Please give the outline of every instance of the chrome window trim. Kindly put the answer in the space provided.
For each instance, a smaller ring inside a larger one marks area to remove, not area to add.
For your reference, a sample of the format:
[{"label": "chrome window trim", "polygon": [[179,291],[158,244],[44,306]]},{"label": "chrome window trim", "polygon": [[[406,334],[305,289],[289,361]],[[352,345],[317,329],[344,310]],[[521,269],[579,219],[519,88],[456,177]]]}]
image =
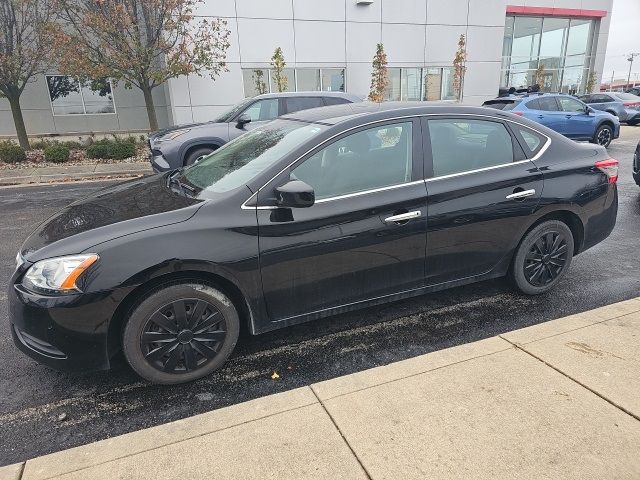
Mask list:
[{"label": "chrome window trim", "polygon": [[406,115],[371,121],[339,132],[316,145],[299,156],[282,169],[240,205],[242,210],[272,210],[280,207],[274,206],[247,206],[246,204],[258,194],[263,189],[267,186],[276,178],[295,163],[315,149],[329,142],[335,138],[348,132],[359,128],[395,120],[408,119],[406,118],[417,119],[428,117],[444,116],[453,117],[464,117],[468,116],[488,118],[493,120],[509,122],[532,130],[546,138],[545,144],[534,157],[520,161],[479,169],[457,173],[439,177],[435,177],[399,184],[392,186],[375,189],[318,200],[314,203],[320,203],[383,191],[404,186],[427,182],[475,173],[527,162],[533,162],[541,157],[551,144],[551,138],[533,127],[509,118],[504,118],[491,115],[464,113],[431,113],[427,114],[420,114]]}]

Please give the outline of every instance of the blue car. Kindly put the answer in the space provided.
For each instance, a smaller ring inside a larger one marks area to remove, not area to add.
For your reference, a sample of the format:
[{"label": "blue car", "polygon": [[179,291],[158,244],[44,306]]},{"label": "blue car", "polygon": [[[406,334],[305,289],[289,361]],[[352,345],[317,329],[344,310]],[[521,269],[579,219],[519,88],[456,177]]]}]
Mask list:
[{"label": "blue car", "polygon": [[542,124],[572,139],[589,141],[607,147],[612,140],[619,137],[620,129],[620,123],[618,118],[606,112],[593,109],[581,101],[569,95],[563,94],[541,94],[535,93],[522,96],[513,95],[484,102],[483,106],[489,107],[511,112]]}]

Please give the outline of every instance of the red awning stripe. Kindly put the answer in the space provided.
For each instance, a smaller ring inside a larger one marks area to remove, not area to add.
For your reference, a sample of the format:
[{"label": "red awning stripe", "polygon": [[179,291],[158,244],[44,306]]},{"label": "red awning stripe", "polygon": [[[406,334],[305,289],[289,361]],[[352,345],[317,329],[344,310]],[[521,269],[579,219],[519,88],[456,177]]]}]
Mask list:
[{"label": "red awning stripe", "polygon": [[514,14],[551,16],[570,17],[595,18],[601,18],[607,16],[607,11],[603,10],[578,9],[546,7],[521,6],[515,5],[507,5],[507,13]]}]

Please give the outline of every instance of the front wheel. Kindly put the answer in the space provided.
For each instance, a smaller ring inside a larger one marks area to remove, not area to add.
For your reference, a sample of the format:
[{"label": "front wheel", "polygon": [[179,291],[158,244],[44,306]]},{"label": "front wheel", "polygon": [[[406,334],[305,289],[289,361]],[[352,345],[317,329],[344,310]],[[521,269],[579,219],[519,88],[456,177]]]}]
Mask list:
[{"label": "front wheel", "polygon": [[193,164],[197,162],[211,153],[216,149],[208,147],[201,147],[203,148],[198,148],[190,152],[186,157],[184,161],[184,166],[188,166]]},{"label": "front wheel", "polygon": [[514,257],[511,268],[511,277],[516,287],[525,294],[536,295],[544,293],[552,289],[566,273],[571,263],[574,250],[574,243],[573,234],[566,224],[560,221],[551,220],[544,222],[537,226],[526,235],[521,242]]},{"label": "front wheel", "polygon": [[611,126],[606,124],[603,124],[598,127],[591,142],[605,147],[609,146],[613,138],[613,130]]},{"label": "front wheel", "polygon": [[164,286],[154,291],[133,309],[126,322],[123,334],[123,352],[130,366],[144,379],[157,384],[178,384],[198,379],[220,368],[233,351],[239,335],[239,317],[236,309],[228,297],[210,285],[198,282],[187,282]]}]

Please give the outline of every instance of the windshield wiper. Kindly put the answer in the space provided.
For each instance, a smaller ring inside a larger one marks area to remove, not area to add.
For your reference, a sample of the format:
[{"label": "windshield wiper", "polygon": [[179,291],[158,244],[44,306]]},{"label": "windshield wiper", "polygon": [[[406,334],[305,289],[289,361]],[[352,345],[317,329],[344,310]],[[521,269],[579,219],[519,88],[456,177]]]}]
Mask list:
[{"label": "windshield wiper", "polygon": [[182,193],[188,196],[192,196],[196,193],[196,189],[189,185],[185,184],[180,181],[178,177],[182,170],[180,167],[170,174],[168,178],[168,186],[174,184],[178,186]]}]

